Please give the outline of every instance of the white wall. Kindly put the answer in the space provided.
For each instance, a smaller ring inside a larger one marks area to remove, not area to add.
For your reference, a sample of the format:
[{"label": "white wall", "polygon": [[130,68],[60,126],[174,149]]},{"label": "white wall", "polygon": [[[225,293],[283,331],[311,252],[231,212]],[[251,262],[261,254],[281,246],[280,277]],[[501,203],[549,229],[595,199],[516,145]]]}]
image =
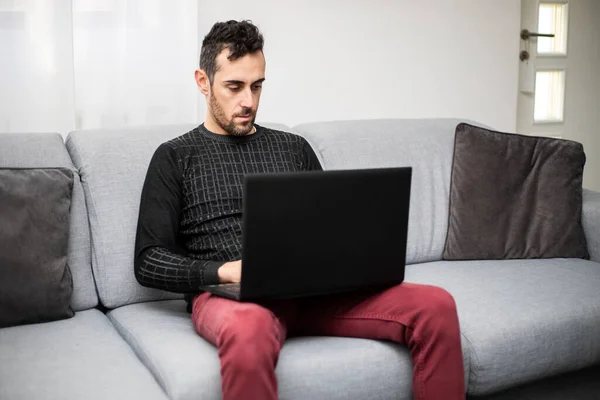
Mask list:
[{"label": "white wall", "polygon": [[[312,121],[346,119],[386,118],[455,117],[473,119],[501,130],[514,131],[516,127],[520,7],[520,0],[398,0],[322,1],[231,0],[225,1],[201,2],[198,8],[200,43],[214,22],[232,19],[251,19],[264,33],[267,64],[267,81],[264,86],[258,120],[280,122],[290,125]],[[200,121],[204,118],[204,101],[200,101]]]},{"label": "white wall", "polygon": [[267,77],[259,120],[281,122],[292,125],[304,122],[335,119],[449,117],[474,119],[503,130],[515,130],[516,112],[520,0],[305,0],[222,0],[218,1],[196,0],[120,0],[116,2],[101,2],[93,0],[24,0],[0,5],[0,132],[55,131],[65,134],[74,129],[191,122],[204,120],[204,102],[194,84],[193,71],[197,64],[198,44],[216,20],[250,18],[261,27],[266,37]]}]

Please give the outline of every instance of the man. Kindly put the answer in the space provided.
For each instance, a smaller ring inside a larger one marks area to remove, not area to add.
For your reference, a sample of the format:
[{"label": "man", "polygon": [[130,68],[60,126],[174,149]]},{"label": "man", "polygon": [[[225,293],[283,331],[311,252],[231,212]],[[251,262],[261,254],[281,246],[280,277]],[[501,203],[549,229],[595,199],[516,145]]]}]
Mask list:
[{"label": "man", "polygon": [[223,399],[277,399],[276,365],[280,349],[288,335],[329,335],[389,340],[408,345],[414,366],[413,381],[415,399],[461,399],[465,398],[463,366],[459,328],[454,300],[446,291],[436,287],[406,283],[379,292],[342,294],[312,298],[266,301],[260,304],[238,302],[198,291],[199,285],[239,282],[241,277],[242,185],[244,174],[322,169],[309,143],[299,136],[254,125],[265,75],[263,38],[257,27],[246,21],[216,23],[203,41],[199,68],[195,72],[195,80],[207,103],[206,119],[203,124],[182,136],[162,144],[156,151],[149,166],[142,194],[136,242],[135,276],[142,285],[186,294],[195,329],[200,336],[217,346],[221,364]]}]

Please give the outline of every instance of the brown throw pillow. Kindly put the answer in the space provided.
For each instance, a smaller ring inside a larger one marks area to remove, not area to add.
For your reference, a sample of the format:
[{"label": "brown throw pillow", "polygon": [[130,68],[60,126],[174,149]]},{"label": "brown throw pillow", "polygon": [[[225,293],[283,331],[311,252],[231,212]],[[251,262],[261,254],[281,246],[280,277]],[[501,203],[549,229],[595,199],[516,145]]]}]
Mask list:
[{"label": "brown throw pillow", "polygon": [[46,169],[0,169],[0,327],[43,322],[72,317],[74,313],[70,306],[70,302],[73,286],[71,274],[67,264],[67,250],[69,235],[69,223],[71,199],[73,183],[73,174],[69,169],[50,168]]},{"label": "brown throw pillow", "polygon": [[447,260],[553,258],[590,258],[581,221],[582,209],[582,176],[586,159],[582,144],[566,140],[502,133],[466,124],[459,124],[456,129],[450,196],[449,228],[443,256]]}]

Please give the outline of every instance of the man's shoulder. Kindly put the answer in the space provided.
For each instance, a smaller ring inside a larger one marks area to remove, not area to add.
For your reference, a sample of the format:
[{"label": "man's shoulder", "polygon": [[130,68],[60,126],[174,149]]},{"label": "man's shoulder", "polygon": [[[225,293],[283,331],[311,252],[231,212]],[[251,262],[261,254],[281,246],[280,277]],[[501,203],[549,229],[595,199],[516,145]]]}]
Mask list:
[{"label": "man's shoulder", "polygon": [[303,144],[307,141],[303,137],[295,133],[291,132],[291,130],[284,130],[276,129],[265,126],[260,125],[261,128],[265,130],[266,136],[272,139],[284,142],[295,143],[299,144]]},{"label": "man's shoulder", "polygon": [[162,163],[166,162],[170,163],[174,162],[178,162],[186,158],[186,155],[190,154],[198,145],[201,140],[201,135],[197,134],[197,128],[192,129],[192,130],[162,143],[157,147],[154,153],[153,159],[155,163]]},{"label": "man's shoulder", "polygon": [[201,140],[203,136],[199,134],[197,127],[185,133],[167,141],[161,144],[160,148],[161,147],[177,152],[198,145]]}]

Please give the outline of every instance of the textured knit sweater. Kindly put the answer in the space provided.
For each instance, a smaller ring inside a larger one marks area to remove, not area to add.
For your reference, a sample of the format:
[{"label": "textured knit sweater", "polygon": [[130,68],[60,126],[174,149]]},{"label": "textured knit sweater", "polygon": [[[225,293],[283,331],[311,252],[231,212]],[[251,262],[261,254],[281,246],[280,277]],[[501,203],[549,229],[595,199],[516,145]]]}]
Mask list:
[{"label": "textured knit sweater", "polygon": [[270,129],[256,125],[256,133],[241,137],[214,134],[201,125],[188,133],[162,144],[155,152],[150,162],[142,192],[135,248],[135,277],[144,286],[191,295],[200,291],[199,286],[219,283],[217,271],[224,263],[241,259],[243,180],[244,174],[316,170],[321,169],[318,159],[307,141],[298,135]]}]

